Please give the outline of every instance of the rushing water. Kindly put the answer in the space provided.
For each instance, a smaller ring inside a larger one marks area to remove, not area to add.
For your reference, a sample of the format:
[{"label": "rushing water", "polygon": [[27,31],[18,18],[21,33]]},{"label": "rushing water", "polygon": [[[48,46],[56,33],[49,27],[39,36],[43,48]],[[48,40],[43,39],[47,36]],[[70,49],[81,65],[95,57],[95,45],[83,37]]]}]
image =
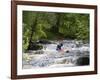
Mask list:
[{"label": "rushing water", "polygon": [[[29,53],[23,53],[23,68],[25,69],[34,68],[49,67],[63,67],[74,66],[78,66],[76,65],[78,58],[83,57],[89,57],[89,43],[85,43],[85,45],[82,41],[68,40],[64,40],[62,41],[52,41],[52,44],[43,44],[43,48],[42,50],[32,51]],[[58,44],[62,42],[63,44],[62,49],[58,51],[59,50],[56,50]]]}]

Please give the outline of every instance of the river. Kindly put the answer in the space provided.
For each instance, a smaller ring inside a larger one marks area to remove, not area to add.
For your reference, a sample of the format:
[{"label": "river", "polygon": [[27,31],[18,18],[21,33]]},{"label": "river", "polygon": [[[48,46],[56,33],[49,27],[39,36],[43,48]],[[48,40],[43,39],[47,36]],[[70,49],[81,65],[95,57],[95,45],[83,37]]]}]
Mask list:
[{"label": "river", "polygon": [[[43,49],[41,50],[31,51],[28,53],[23,53],[23,62],[22,60],[23,64],[23,69],[37,68],[41,68],[45,67],[49,68],[58,67],[68,67],[77,66],[77,60],[79,63],[78,59],[82,57],[86,57],[89,58],[89,51],[90,53],[89,48],[89,43],[83,43],[82,41],[70,40],[64,40],[60,41],[52,41],[51,40],[52,44],[43,44]],[[62,45],[61,50],[55,50],[57,49],[57,45],[59,45],[59,43],[63,43],[63,47]]]}]

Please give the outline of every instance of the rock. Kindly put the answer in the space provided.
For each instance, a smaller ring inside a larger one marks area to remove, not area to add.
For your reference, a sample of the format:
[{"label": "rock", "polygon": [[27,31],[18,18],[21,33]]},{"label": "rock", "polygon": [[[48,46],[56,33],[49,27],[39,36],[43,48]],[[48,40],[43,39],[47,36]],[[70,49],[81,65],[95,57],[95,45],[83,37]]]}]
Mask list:
[{"label": "rock", "polygon": [[43,49],[43,46],[38,44],[31,44],[28,49],[29,50],[39,50]]},{"label": "rock", "polygon": [[66,50],[66,53],[69,53],[69,50]]},{"label": "rock", "polygon": [[76,65],[81,66],[85,65],[89,65],[89,57],[81,57],[77,59],[76,64]]},{"label": "rock", "polygon": [[39,50],[34,53],[36,54],[43,54],[44,52],[45,51]]},{"label": "rock", "polygon": [[39,40],[38,43],[45,44],[51,44],[51,42],[47,40]]}]

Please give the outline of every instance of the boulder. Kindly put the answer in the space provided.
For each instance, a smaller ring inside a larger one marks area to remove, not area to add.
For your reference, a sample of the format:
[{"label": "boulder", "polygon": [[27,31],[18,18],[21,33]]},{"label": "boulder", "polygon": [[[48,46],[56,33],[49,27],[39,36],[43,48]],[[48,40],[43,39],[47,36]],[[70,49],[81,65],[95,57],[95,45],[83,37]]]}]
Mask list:
[{"label": "boulder", "polygon": [[51,44],[51,42],[47,40],[39,40],[38,43],[43,44]]},{"label": "boulder", "polygon": [[38,44],[33,43],[32,42],[28,48],[28,50],[39,50],[43,49],[43,46]]},{"label": "boulder", "polygon": [[76,60],[76,65],[81,66],[85,65],[89,65],[89,57],[81,57]]}]

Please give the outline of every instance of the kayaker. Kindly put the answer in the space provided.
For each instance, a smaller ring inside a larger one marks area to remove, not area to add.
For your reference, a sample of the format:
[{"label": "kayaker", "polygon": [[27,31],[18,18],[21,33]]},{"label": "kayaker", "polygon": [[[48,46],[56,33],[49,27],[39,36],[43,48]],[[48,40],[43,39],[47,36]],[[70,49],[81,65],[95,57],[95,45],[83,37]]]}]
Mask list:
[{"label": "kayaker", "polygon": [[59,45],[58,43],[56,50],[61,50],[61,48],[63,45],[61,42]]}]

